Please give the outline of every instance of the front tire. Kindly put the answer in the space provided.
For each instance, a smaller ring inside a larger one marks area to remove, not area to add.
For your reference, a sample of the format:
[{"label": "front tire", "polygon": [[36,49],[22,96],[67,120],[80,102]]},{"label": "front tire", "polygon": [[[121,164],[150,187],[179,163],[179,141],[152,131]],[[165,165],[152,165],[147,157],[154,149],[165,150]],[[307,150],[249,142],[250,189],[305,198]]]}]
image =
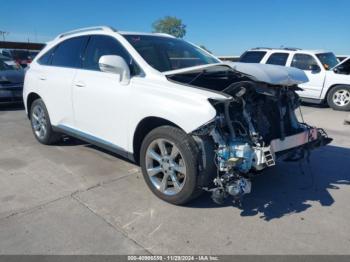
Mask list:
[{"label": "front tire", "polygon": [[151,131],[143,140],[140,152],[140,162],[143,175],[148,186],[154,194],[163,200],[172,204],[181,205],[186,203],[198,196],[202,191],[198,185],[198,159],[199,152],[194,140],[184,132],[176,127],[168,126],[162,126]]},{"label": "front tire", "polygon": [[327,98],[327,102],[329,106],[335,110],[342,111],[350,111],[350,86],[343,85],[339,85],[331,89],[328,94]]},{"label": "front tire", "polygon": [[60,139],[61,138],[60,134],[53,131],[48,113],[45,105],[42,99],[37,99],[32,103],[30,111],[30,119],[33,133],[36,139],[41,143],[47,145],[49,145],[57,143]]}]

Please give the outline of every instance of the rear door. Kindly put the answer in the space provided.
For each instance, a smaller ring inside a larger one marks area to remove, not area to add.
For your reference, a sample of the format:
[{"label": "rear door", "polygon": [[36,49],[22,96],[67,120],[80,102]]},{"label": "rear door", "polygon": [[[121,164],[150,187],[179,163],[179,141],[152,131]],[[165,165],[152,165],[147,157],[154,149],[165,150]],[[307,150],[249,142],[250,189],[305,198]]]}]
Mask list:
[{"label": "rear door", "polygon": [[302,97],[316,99],[320,98],[324,83],[326,74],[325,70],[323,67],[314,56],[307,54],[297,53],[293,55],[290,67],[295,67],[304,71],[308,78],[310,82],[298,85],[305,91],[298,91],[298,94]]},{"label": "rear door", "polygon": [[38,62],[41,66],[37,72],[37,78],[38,88],[48,110],[52,124],[55,125],[73,125],[73,113],[71,92],[72,84],[77,68],[81,66],[81,59],[82,53],[86,45],[88,37],[83,36],[81,37],[75,37],[64,41],[53,48],[40,58],[39,57]]}]

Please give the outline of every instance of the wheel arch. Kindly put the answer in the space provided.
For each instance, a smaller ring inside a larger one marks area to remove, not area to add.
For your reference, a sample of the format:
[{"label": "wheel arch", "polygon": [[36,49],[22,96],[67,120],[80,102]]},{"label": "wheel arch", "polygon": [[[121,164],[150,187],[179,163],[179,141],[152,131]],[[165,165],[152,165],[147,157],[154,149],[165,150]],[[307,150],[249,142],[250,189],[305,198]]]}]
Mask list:
[{"label": "wheel arch", "polygon": [[334,84],[330,86],[326,92],[325,96],[323,100],[324,100],[324,103],[328,103],[327,101],[329,92],[333,89],[339,86],[346,86],[350,88],[350,84]]},{"label": "wheel arch", "polygon": [[166,119],[158,117],[151,116],[143,119],[139,122],[135,130],[133,137],[133,153],[134,159],[137,164],[139,164],[139,156],[142,142],[146,135],[154,129],[161,126],[165,126],[167,125],[171,126],[176,127],[182,130],[179,126],[172,122]]},{"label": "wheel arch", "polygon": [[30,114],[31,106],[34,101],[38,99],[42,99],[41,98],[37,93],[33,92],[29,93],[26,100],[27,116],[29,118],[30,118]]}]

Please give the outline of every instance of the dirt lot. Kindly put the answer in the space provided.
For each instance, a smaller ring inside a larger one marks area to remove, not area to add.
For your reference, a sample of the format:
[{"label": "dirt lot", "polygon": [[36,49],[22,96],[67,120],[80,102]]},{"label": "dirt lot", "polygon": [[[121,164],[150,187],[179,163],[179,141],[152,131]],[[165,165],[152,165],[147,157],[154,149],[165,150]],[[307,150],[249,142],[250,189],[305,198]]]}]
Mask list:
[{"label": "dirt lot", "polygon": [[328,108],[303,107],[305,120],[311,124],[325,128],[334,139],[333,144],[313,152],[310,165],[294,163],[281,163],[253,181],[253,192],[245,198],[242,209],[235,208],[230,202],[223,206],[214,205],[207,194],[185,207],[174,206],[161,201],[151,194],[143,180],[138,167],[118,157],[73,139],[69,139],[56,146],[44,146],[37,143],[32,134],[24,112],[21,108],[0,106],[0,254],[132,254],[141,253],[164,254],[350,254],[350,126],[344,126],[343,121],[347,114],[343,112],[336,112]]}]

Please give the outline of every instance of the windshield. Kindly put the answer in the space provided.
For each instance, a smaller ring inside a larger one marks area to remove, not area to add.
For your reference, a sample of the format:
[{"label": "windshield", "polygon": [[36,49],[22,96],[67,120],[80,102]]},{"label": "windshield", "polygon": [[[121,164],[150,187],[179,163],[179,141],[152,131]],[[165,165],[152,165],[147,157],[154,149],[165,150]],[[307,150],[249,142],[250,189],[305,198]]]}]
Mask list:
[{"label": "windshield", "polygon": [[169,71],[184,68],[195,66],[216,63],[221,62],[200,49],[182,40],[174,38],[158,36],[144,35],[124,35],[124,36],[149,65],[161,72]]},{"label": "windshield", "polygon": [[328,70],[329,70],[336,66],[339,62],[334,53],[330,52],[328,53],[324,53],[316,54],[316,55],[325,69]]}]

